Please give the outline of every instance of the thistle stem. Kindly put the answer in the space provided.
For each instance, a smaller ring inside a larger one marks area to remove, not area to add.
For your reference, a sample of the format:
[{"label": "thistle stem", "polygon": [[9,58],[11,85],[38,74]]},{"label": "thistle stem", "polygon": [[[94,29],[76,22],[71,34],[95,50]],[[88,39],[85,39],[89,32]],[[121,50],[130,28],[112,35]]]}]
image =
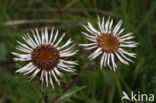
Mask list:
[{"label": "thistle stem", "polygon": [[48,97],[48,93],[44,90],[43,90],[41,86],[41,92],[42,98],[44,103],[49,103]]},{"label": "thistle stem", "polygon": [[[70,82],[70,83],[63,91],[63,95],[65,93],[78,82],[81,78],[80,74],[78,75],[74,78],[72,82]],[[57,101],[62,97],[59,95],[55,97],[54,97],[52,101],[49,103],[57,103]]]}]

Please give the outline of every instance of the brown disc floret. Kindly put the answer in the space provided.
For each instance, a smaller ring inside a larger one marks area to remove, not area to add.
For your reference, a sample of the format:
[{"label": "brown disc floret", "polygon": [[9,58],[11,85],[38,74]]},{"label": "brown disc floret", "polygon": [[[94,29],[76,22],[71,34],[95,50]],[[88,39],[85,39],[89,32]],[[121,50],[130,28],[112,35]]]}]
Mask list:
[{"label": "brown disc floret", "polygon": [[119,43],[120,44],[118,39],[116,39],[118,38],[114,36],[111,34],[103,34],[99,36],[98,35],[97,42],[99,47],[101,47],[104,52],[109,53],[113,53],[117,51],[119,47]]},{"label": "brown disc floret", "polygon": [[54,69],[57,65],[59,63],[60,59],[59,51],[54,47],[51,45],[43,45],[36,47],[32,52],[31,54],[32,62],[34,65],[40,69],[49,71],[50,70]]}]

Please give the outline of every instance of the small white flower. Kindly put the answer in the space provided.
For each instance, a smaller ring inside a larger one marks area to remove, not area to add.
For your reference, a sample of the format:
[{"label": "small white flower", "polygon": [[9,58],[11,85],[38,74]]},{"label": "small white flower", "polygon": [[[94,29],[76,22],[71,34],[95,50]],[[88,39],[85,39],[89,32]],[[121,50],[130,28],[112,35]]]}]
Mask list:
[{"label": "small white flower", "polygon": [[24,43],[17,41],[18,45],[19,44],[16,48],[17,49],[23,54],[13,52],[11,53],[17,57],[13,59],[16,61],[27,61],[28,63],[27,65],[16,71],[16,72],[20,73],[24,73],[24,75],[28,74],[30,75],[31,73],[31,81],[36,75],[40,75],[40,78],[42,82],[43,85],[44,81],[48,87],[49,82],[50,83],[54,90],[54,85],[53,81],[56,81],[60,86],[60,83],[58,79],[58,76],[61,77],[63,76],[63,71],[71,72],[75,72],[77,70],[73,69],[74,65],[78,65],[77,64],[75,61],[63,60],[67,57],[69,57],[74,55],[78,52],[74,50],[73,49],[74,45],[71,45],[72,41],[70,38],[64,45],[60,46],[58,46],[63,39],[65,35],[65,32],[59,39],[58,36],[59,33],[57,29],[56,33],[54,33],[54,28],[52,28],[50,35],[46,27],[44,31],[43,29],[40,34],[38,30],[32,30],[32,34],[34,35],[30,36],[28,33],[22,37],[25,42],[26,43]]},{"label": "small white flower", "polygon": [[121,62],[125,64],[129,64],[128,61],[133,62],[132,60],[127,57],[127,56],[131,57],[135,57],[136,54],[134,53],[130,53],[125,50],[125,48],[131,48],[136,47],[137,43],[129,40],[135,37],[131,35],[133,34],[132,33],[128,33],[124,35],[121,36],[125,28],[121,29],[122,22],[123,23],[121,19],[117,24],[118,25],[113,26],[113,19],[108,18],[106,22],[104,19],[104,16],[101,21],[99,17],[98,18],[98,22],[99,30],[96,30],[89,21],[87,25],[84,25],[85,29],[90,33],[82,32],[89,41],[91,41],[91,43],[85,44],[79,44],[81,45],[87,48],[84,48],[88,50],[92,49],[95,50],[94,52],[90,54],[89,59],[91,60],[97,58],[99,55],[101,58],[100,62],[100,66],[101,70],[103,67],[109,66],[112,69],[116,70],[117,66],[115,62],[117,57]]}]

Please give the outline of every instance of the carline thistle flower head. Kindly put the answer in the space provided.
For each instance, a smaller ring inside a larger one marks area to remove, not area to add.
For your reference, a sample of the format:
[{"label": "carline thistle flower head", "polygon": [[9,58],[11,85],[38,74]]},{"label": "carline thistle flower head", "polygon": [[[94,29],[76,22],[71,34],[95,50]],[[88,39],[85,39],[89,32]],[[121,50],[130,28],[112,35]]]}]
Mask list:
[{"label": "carline thistle flower head", "polygon": [[73,61],[65,60],[66,57],[69,57],[75,55],[77,52],[78,51],[73,49],[74,45],[71,45],[72,41],[70,38],[66,43],[61,46],[59,46],[65,35],[65,32],[59,39],[58,36],[59,34],[58,29],[54,34],[54,28],[52,28],[51,33],[48,33],[48,29],[46,27],[45,29],[41,31],[41,34],[37,29],[33,30],[32,31],[32,36],[29,34],[28,33],[21,38],[24,40],[24,43],[17,41],[18,45],[18,46],[15,48],[21,52],[22,53],[17,53],[13,52],[11,53],[17,57],[13,59],[16,61],[24,61],[28,62],[28,64],[15,72],[22,73],[24,73],[24,75],[29,74],[31,78],[31,81],[36,75],[40,75],[40,78],[42,82],[43,85],[44,81],[48,87],[49,82],[50,83],[54,90],[54,81],[56,81],[60,86],[60,83],[58,77],[62,77],[63,75],[62,71],[71,72],[75,72],[76,70],[72,68],[76,65],[77,65],[76,61]]},{"label": "carline thistle flower head", "polygon": [[116,62],[116,58],[118,58],[118,60],[125,64],[129,64],[129,62],[134,62],[127,56],[131,57],[135,57],[136,55],[135,53],[131,53],[125,50],[125,48],[131,48],[136,47],[137,43],[133,42],[135,41],[130,41],[130,40],[135,37],[131,34],[133,33],[129,33],[122,35],[121,36],[122,32],[123,34],[124,28],[121,29],[121,26],[123,22],[121,19],[114,27],[113,24],[113,19],[112,19],[109,17],[105,22],[104,16],[101,20],[99,16],[98,19],[98,24],[99,30],[95,29],[89,21],[87,24],[88,25],[83,25],[84,27],[88,32],[89,33],[83,32],[82,32],[89,41],[91,41],[91,43],[85,44],[79,44],[87,48],[84,49],[90,50],[94,50],[94,52],[90,54],[89,59],[91,60],[101,56],[100,65],[101,70],[102,68],[107,66],[115,71],[117,67]]}]

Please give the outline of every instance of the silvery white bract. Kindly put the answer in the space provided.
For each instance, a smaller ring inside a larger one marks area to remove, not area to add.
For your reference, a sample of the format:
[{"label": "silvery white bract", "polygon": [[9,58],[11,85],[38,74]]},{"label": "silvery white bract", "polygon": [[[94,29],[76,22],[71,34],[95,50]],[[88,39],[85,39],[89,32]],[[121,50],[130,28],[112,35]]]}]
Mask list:
[{"label": "silvery white bract", "polygon": [[94,52],[90,54],[89,59],[91,60],[101,56],[100,65],[101,70],[102,68],[107,66],[114,70],[115,71],[117,67],[116,62],[116,58],[118,58],[118,60],[125,64],[129,64],[129,60],[130,62],[134,62],[128,57],[135,57],[136,54],[135,53],[131,53],[127,51],[126,52],[126,48],[131,48],[136,47],[137,43],[136,43],[133,41],[130,40],[135,37],[131,34],[133,33],[128,33],[123,35],[124,28],[121,28],[122,23],[123,23],[121,19],[114,27],[113,23],[113,19],[110,19],[110,16],[105,22],[104,17],[101,20],[98,16],[98,24],[99,30],[95,29],[89,21],[87,24],[88,25],[83,25],[88,32],[89,33],[83,32],[82,32],[89,41],[91,41],[90,43],[86,44],[79,44],[85,47],[85,49],[90,50],[94,50]]},{"label": "silvery white bract", "polygon": [[40,78],[42,82],[42,85],[44,82],[48,86],[49,82],[52,86],[54,90],[54,84],[53,82],[55,81],[60,85],[58,78],[63,76],[63,71],[70,72],[75,72],[75,69],[73,69],[74,65],[76,65],[78,64],[74,61],[65,60],[65,58],[75,55],[77,53],[77,49],[76,51],[73,49],[74,45],[71,45],[72,41],[70,38],[66,43],[61,46],[59,46],[65,35],[65,33],[60,36],[60,38],[58,38],[59,33],[58,30],[54,33],[54,28],[52,28],[51,33],[48,33],[48,31],[46,27],[45,29],[41,31],[41,34],[37,29],[33,30],[32,31],[32,35],[28,34],[28,33],[22,37],[24,41],[24,43],[17,41],[18,45],[18,46],[15,48],[21,52],[22,53],[17,53],[13,52],[12,54],[16,56],[17,57],[13,59],[16,61],[27,61],[28,63],[27,65],[23,67],[16,71],[16,72],[20,73],[24,73],[24,75],[29,74],[32,80],[36,75],[40,75]]}]

